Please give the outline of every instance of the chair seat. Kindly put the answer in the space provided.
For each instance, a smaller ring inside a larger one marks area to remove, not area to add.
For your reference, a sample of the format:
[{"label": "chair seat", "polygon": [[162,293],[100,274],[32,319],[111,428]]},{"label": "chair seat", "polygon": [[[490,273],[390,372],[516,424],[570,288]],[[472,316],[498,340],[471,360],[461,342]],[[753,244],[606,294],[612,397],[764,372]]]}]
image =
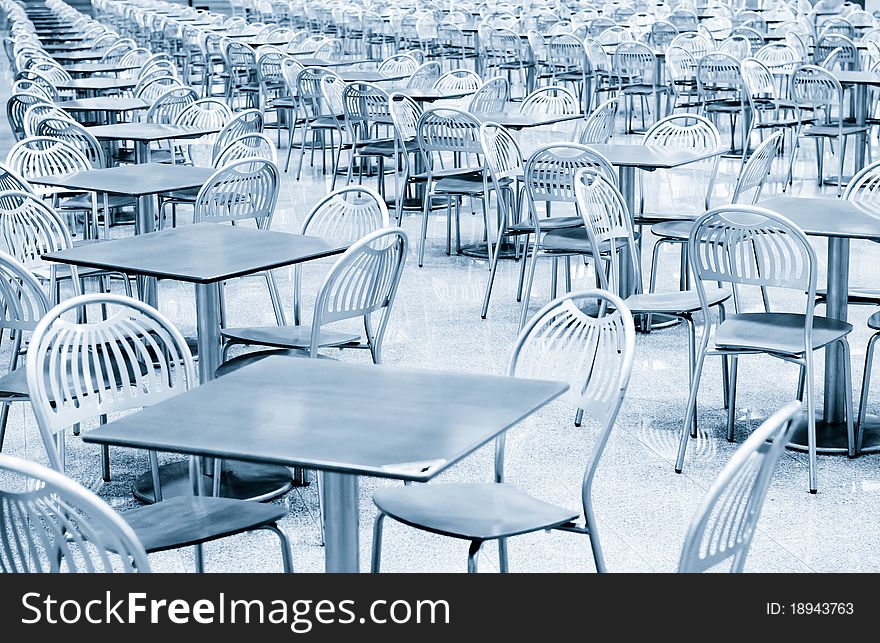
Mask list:
[{"label": "chair seat", "polygon": [[[309,352],[303,349],[273,349],[246,353],[235,357],[226,361],[215,370],[215,377],[220,377],[240,369],[248,365],[261,361],[266,358],[272,356],[286,356],[296,358],[310,358]],[[323,355],[318,355],[317,359],[328,359],[332,360],[334,358]]]},{"label": "chair seat", "polygon": [[697,215],[685,212],[681,213],[673,212],[649,212],[647,213],[641,213],[636,215],[634,220],[637,225],[651,225],[669,222],[678,222],[682,221],[691,223],[695,220]]},{"label": "chair seat", "polygon": [[438,534],[472,540],[489,540],[553,528],[575,520],[580,514],[534,498],[507,484],[484,483],[480,484],[430,484],[383,488],[374,493],[373,500],[381,511],[400,522]]},{"label": "chair seat", "polygon": [[[730,316],[718,326],[715,338],[715,345],[721,349],[735,349],[755,350],[787,355],[800,355],[805,352],[804,339],[805,315],[794,313],[742,313]],[[815,316],[813,320],[812,349],[816,350],[844,337],[852,331],[853,326],[848,323],[825,317]]]},{"label": "chair seat", "polygon": [[482,195],[484,191],[484,183],[482,174],[456,176],[444,177],[434,183],[432,191],[435,193],[446,194]]},{"label": "chair seat", "polygon": [[[61,209],[91,210],[92,206],[92,198],[91,194],[84,194],[62,201],[60,205]],[[133,197],[122,195],[109,194],[107,197],[107,204],[110,209],[116,209],[124,207],[135,207],[138,201]],[[102,211],[104,204],[104,197],[99,195],[97,198],[97,208]]]},{"label": "chair seat", "polygon": [[267,504],[250,501],[204,496],[180,496],[128,511],[121,514],[137,535],[147,552],[155,552],[197,544],[273,524],[287,514],[285,505]]},{"label": "chair seat", "polygon": [[[255,344],[283,348],[309,348],[311,340],[311,327],[304,325],[299,326],[272,326],[223,329],[220,333],[224,338],[235,343]],[[333,347],[360,342],[360,335],[322,330],[319,337],[319,346],[324,347]]]},{"label": "chair seat", "polygon": [[694,218],[675,221],[669,221],[656,224],[651,227],[651,232],[656,236],[666,239],[677,239],[683,241],[687,240],[694,223]]},{"label": "chair seat", "polygon": [[[656,293],[647,293],[631,295],[625,302],[633,314],[646,313],[689,313],[698,311],[701,307],[699,296],[696,290]],[[731,292],[726,289],[708,286],[705,290],[709,305],[713,306],[726,300],[731,296]]]},{"label": "chair seat", "polygon": [[[567,228],[552,230],[544,235],[541,245],[546,252],[572,253],[593,255],[593,249],[585,227]],[[616,240],[618,249],[625,247],[628,242],[624,239],[620,238]],[[610,249],[607,242],[603,242],[600,252],[604,254]]]},{"label": "chair seat", "polygon": [[[567,216],[563,217],[551,217],[539,219],[540,227],[542,231],[558,230],[561,229],[583,227],[583,218],[580,216]],[[509,227],[508,230],[514,233],[530,233],[534,231],[534,225],[530,222],[522,222]]]},{"label": "chair seat", "polygon": [[852,125],[845,125],[841,129],[835,124],[829,125],[812,125],[806,128],[803,133],[806,136],[836,137],[840,132],[844,135],[850,135],[863,133],[867,131],[867,127]]},{"label": "chair seat", "polygon": [[189,189],[178,190],[170,192],[162,193],[159,196],[164,199],[188,203],[194,203],[200,190],[199,188],[191,188]]}]

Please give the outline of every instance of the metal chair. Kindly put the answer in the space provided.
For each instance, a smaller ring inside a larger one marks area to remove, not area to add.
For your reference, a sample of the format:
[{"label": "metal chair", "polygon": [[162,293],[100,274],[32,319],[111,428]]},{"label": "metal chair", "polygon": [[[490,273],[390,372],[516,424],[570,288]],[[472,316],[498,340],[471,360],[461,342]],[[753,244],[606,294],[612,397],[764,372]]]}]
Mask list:
[{"label": "metal chair", "polygon": [[[106,421],[106,416],[148,407],[194,387],[197,381],[191,353],[182,334],[158,311],[135,299],[111,295],[85,295],[70,299],[50,310],[34,330],[27,354],[27,380],[38,425],[52,468],[59,472],[65,471],[65,435],[71,426]],[[163,499],[156,454],[150,451],[149,457],[156,496],[156,503],[121,514],[149,553],[195,545],[196,571],[204,571],[202,543],[256,529],[272,531],[279,539],[285,572],[291,571],[289,541],[276,524],[287,512],[285,507],[204,495],[194,495]],[[85,319],[89,307],[106,312],[100,324],[73,322],[70,318]],[[200,473],[200,459],[193,457],[189,463],[196,474]],[[219,476],[219,466],[215,466],[214,474]]]},{"label": "metal chair", "polygon": [[[710,320],[704,281],[728,283],[735,289],[745,287],[779,288],[807,295],[804,312],[771,311],[765,303],[764,312],[740,313],[736,297],[734,301],[735,312],[719,322],[713,334],[708,328],[703,332],[675,469],[682,471],[704,361],[707,355],[718,355],[730,361],[727,436],[732,441],[734,433],[737,361],[740,355],[764,354],[801,365],[798,399],[806,398],[810,493],[817,492],[817,465],[813,352],[836,343],[842,352],[843,374],[847,414],[846,420],[850,457],[856,454],[851,386],[850,352],[847,337],[853,327],[849,323],[814,315],[814,304],[818,267],[815,251],[805,235],[797,226],[777,213],[755,206],[729,205],[711,210],[699,218],[692,227],[688,242],[688,255],[703,310],[703,319]],[[711,334],[714,345],[708,347]]]},{"label": "metal chair", "polygon": [[598,106],[575,130],[573,134],[573,142],[585,145],[596,144],[607,144],[612,136],[614,131],[619,103],[619,99],[609,99]]},{"label": "metal chair", "polygon": [[395,143],[391,130],[392,124],[389,108],[389,97],[387,92],[376,84],[358,82],[346,85],[342,91],[343,112],[345,119],[345,129],[351,138],[351,147],[350,160],[346,175],[346,185],[352,182],[355,165],[357,165],[358,183],[362,183],[365,169],[369,170],[369,161],[376,160],[377,187],[380,194],[385,196],[385,160],[395,156]]},{"label": "metal chair", "polygon": [[635,42],[622,42],[615,49],[612,62],[612,85],[617,91],[624,104],[626,120],[626,133],[633,133],[632,120],[635,96],[640,99],[642,128],[646,128],[645,113],[649,108],[647,99],[665,95],[668,99],[669,90],[657,76],[656,54],[646,44]]},{"label": "metal chair", "polygon": [[[228,328],[220,331],[226,342],[224,352],[234,344],[256,345],[278,349],[295,349],[293,353],[316,358],[321,347],[369,349],[374,363],[381,363],[383,341],[405,262],[408,245],[407,235],[399,228],[384,227],[368,233],[352,243],[329,270],[317,294],[310,326],[301,324],[246,328]],[[331,194],[316,206],[303,229],[316,230],[323,228],[332,234],[354,236],[388,219],[384,203],[364,188],[350,187]],[[332,331],[326,325],[349,319],[361,319],[364,325],[364,334]],[[221,366],[221,374],[243,363],[239,361],[234,364]],[[297,292],[295,318],[301,315],[298,308],[301,297]],[[363,197],[350,198],[360,192],[368,195],[365,202]],[[246,355],[242,359],[255,359]]]},{"label": "metal chair", "polygon": [[550,83],[554,85],[561,84],[571,84],[573,89],[578,95],[584,113],[589,113],[592,105],[594,73],[588,57],[582,40],[571,34],[560,34],[550,39],[546,46],[546,64],[549,69]]},{"label": "metal chair", "polygon": [[2,450],[8,419],[10,402],[29,401],[29,395],[23,366],[18,365],[25,339],[25,334],[29,335],[49,310],[50,303],[41,283],[19,260],[4,252],[0,252],[0,310],[3,314],[0,318],[0,337],[8,330],[12,345],[8,370],[0,379],[0,397],[2,404],[0,411],[0,452]]},{"label": "metal chair", "polygon": [[[516,301],[522,301],[520,328],[526,323],[533,281],[538,258],[544,256],[553,259],[551,274],[551,300],[557,295],[557,270],[559,259],[564,259],[565,290],[570,292],[570,257],[591,255],[591,246],[575,204],[574,178],[578,170],[585,168],[595,168],[613,184],[617,184],[617,175],[609,161],[602,155],[586,146],[573,143],[555,143],[542,146],[535,150],[525,163],[524,182],[527,210],[516,223],[523,232],[523,247],[526,260],[521,262]],[[539,215],[538,204],[544,204],[545,216]],[[526,279],[526,264],[528,264],[528,276]]]},{"label": "metal chair", "polygon": [[[327,168],[326,155],[328,135],[331,148],[331,164],[336,167],[335,155],[336,147],[335,135],[342,133],[344,117],[341,93],[345,83],[334,72],[321,68],[304,68],[297,77],[298,108],[301,114],[297,119],[302,122],[300,154],[297,169],[297,181],[301,175],[308,137],[311,133],[311,161],[313,165],[316,146],[320,143],[322,154],[322,172],[326,174]],[[328,98],[338,97],[338,104],[328,104]],[[289,148],[286,169],[289,164],[291,151]],[[343,143],[339,142],[339,154],[341,155]],[[325,78],[333,79],[327,83],[323,82]]]},{"label": "metal chair", "polygon": [[408,88],[432,88],[442,74],[441,66],[439,62],[435,61],[429,61],[419,66],[410,76],[405,83]]},{"label": "metal chair", "polygon": [[[279,172],[274,163],[263,159],[243,158],[219,169],[204,183],[194,201],[193,223],[229,223],[233,225],[248,220],[254,220],[258,228],[269,230],[277,201],[279,189]],[[281,300],[273,273],[269,270],[262,273],[266,281],[277,323],[282,326],[285,322]],[[221,324],[225,326],[225,299],[222,286],[220,290],[221,310]]]},{"label": "metal chair", "polygon": [[418,170],[421,152],[417,140],[417,129],[422,110],[418,103],[406,96],[393,93],[389,97],[389,111],[393,127],[394,139],[394,156],[396,167],[394,174],[395,184],[395,216],[398,227],[400,226],[408,199],[414,208],[421,210],[423,205],[417,194],[412,189],[416,183],[423,183],[424,179]]},{"label": "metal chair", "polygon": [[777,463],[797,426],[796,418],[801,414],[801,404],[793,401],[771,415],[743,444],[724,466],[704,497],[691,523],[682,550],[678,567],[678,573],[698,573],[715,569],[729,561],[731,573],[742,573],[765,498]]},{"label": "metal chair", "polygon": [[62,474],[40,464],[0,453],[0,479],[3,483],[0,493],[0,571],[7,573],[68,573],[151,572],[148,557],[139,538],[124,518],[94,493]]},{"label": "metal chair", "polygon": [[[828,70],[818,66],[806,65],[796,69],[791,79],[791,96],[799,107],[798,112],[797,140],[790,162],[789,177],[791,175],[801,136],[815,139],[817,154],[817,178],[819,186],[825,182],[824,171],[824,139],[835,139],[839,148],[838,161],[837,192],[839,197],[843,190],[843,175],[847,138],[851,136],[863,137],[867,144],[867,127],[846,123],[843,88],[835,76]],[[807,109],[811,112],[810,123],[805,125],[801,118],[801,109]]]},{"label": "metal chair", "polygon": [[[483,161],[480,157],[482,151],[479,141],[480,122],[470,113],[450,108],[436,108],[427,110],[422,113],[416,126],[417,140],[426,172],[421,231],[419,243],[419,268],[423,265],[427,233],[429,212],[434,204],[434,197],[445,199],[447,218],[447,255],[451,254],[451,247],[453,216],[453,200],[455,204],[456,249],[460,250],[459,216],[461,199],[480,199],[486,232],[488,225]],[[452,165],[443,156],[452,154]]]},{"label": "metal chair", "polygon": [[[781,154],[783,146],[783,132],[776,132],[759,145],[749,157],[747,162],[742,166],[729,203],[739,203],[754,204],[758,202],[765,183],[771,172],[774,160]],[[652,234],[657,237],[652,256],[650,283],[650,291],[654,293],[658,272],[659,252],[664,244],[681,244],[680,254],[681,289],[686,291],[689,280],[687,276],[689,272],[686,250],[686,244],[694,218],[681,220],[668,221],[652,225],[651,230]],[[751,190],[755,190],[750,197],[744,198]]]},{"label": "metal chair", "polygon": [[236,105],[236,101],[243,99],[245,108],[255,108],[259,106],[259,97],[260,89],[256,55],[255,51],[244,43],[230,40],[221,51],[227,72],[225,95],[227,103],[232,108]]},{"label": "metal chair", "polygon": [[[374,493],[373,500],[379,511],[374,524],[372,573],[380,572],[384,520],[387,516],[406,525],[436,534],[469,541],[468,572],[477,573],[477,555],[486,541],[498,541],[500,572],[508,572],[507,539],[522,534],[555,529],[589,536],[596,570],[601,573],[606,571],[592,499],[592,483],[627,388],[635,351],[635,334],[632,316],[624,303],[615,295],[597,289],[568,294],[552,301],[538,312],[517,336],[507,370],[508,376],[541,379],[563,380],[570,386],[561,399],[593,418],[599,427],[592,452],[585,468],[581,489],[582,511],[577,512],[541,501],[504,482],[505,434],[495,440],[495,479],[493,483],[432,484],[382,488]],[[598,313],[586,312],[586,305],[597,305]]]}]

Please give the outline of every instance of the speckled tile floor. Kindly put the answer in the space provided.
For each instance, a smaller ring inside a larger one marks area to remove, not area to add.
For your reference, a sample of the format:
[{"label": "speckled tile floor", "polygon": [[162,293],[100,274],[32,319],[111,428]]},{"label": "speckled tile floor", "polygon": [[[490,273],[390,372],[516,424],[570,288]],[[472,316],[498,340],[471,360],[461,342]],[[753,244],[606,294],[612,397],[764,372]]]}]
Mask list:
[{"label": "speckled tile floor", "polygon": [[[680,326],[637,337],[637,359],[626,399],[596,479],[594,497],[608,569],[613,572],[674,571],[687,526],[704,492],[738,445],[725,441],[718,361],[708,361],[700,396],[700,438],[690,447],[683,475],[674,474],[673,463],[687,392],[685,332]],[[502,374],[516,333],[520,309],[514,298],[518,264],[505,260],[500,267],[488,319],[480,320],[479,310],[488,270],[485,261],[445,255],[445,222],[441,216],[431,217],[425,267],[417,267],[415,257],[420,219],[410,216],[402,224],[413,243],[383,353],[385,364]],[[880,456],[819,457],[819,495],[808,494],[806,456],[786,451],[775,475],[746,568],[752,571],[880,571],[880,559],[869,553],[880,543]],[[594,439],[594,426],[573,427],[572,410],[558,403],[538,413],[513,430],[507,469],[510,482],[544,499],[578,507],[581,473]],[[465,571],[467,545],[391,523],[387,524],[383,564],[384,571],[455,572]],[[795,396],[796,368],[765,358],[742,359],[738,393],[738,441],[765,415]],[[587,540],[574,534],[540,533],[513,539],[509,545],[512,571],[592,572],[594,568]],[[113,482],[99,485],[98,449],[71,438],[68,472],[120,509],[133,506],[130,484],[147,463],[144,454],[112,449]],[[291,538],[296,571],[318,572],[323,569],[314,484],[276,500],[290,510],[280,525]],[[259,533],[232,537],[205,547],[208,571],[278,571],[281,566],[274,537]],[[311,204],[329,190],[329,178],[308,165],[300,182],[285,174],[274,228],[296,232]],[[242,278],[227,287],[230,324],[274,323],[263,282]],[[648,175],[647,191],[660,207],[697,210],[696,186],[702,179],[689,169],[669,175]],[[13,405],[4,452],[43,461],[45,457],[32,414],[26,404]],[[193,289],[170,282],[160,283],[160,308],[187,334],[195,333]],[[874,244],[853,242],[851,283],[868,285],[880,283],[880,264]],[[482,449],[439,478],[444,481],[490,480],[491,451]],[[364,479],[361,494],[362,568],[367,570],[374,512],[370,497],[374,489],[394,482]],[[868,307],[852,307],[849,316],[855,327],[851,342],[857,392],[867,337]],[[793,194],[816,195],[815,158],[806,149],[797,164]],[[185,551],[153,555],[150,560],[156,571],[191,571],[192,555]],[[714,203],[721,203],[730,192],[739,161],[723,159]],[[546,261],[538,269],[531,305],[532,313],[549,300],[549,269]],[[677,259],[665,253],[660,288],[677,288]],[[526,148],[566,136],[562,130],[524,133],[522,141]],[[479,239],[481,216],[462,215],[464,240]],[[327,263],[306,268],[304,292],[315,292]],[[482,554],[481,571],[497,571],[496,549],[488,545]],[[290,270],[278,270],[282,295],[289,306],[292,296]],[[580,267],[575,274],[575,288],[591,285],[592,274]],[[0,130],[0,152],[5,155],[12,139],[5,125]],[[352,351],[333,354],[340,359],[366,361],[366,354]],[[0,97],[4,102],[11,84],[8,69],[0,81]],[[776,179],[769,184],[765,196],[781,191]],[[814,247],[824,263],[825,244],[819,240]],[[880,377],[871,395],[880,406]],[[117,227],[113,234],[129,234],[129,230]],[[821,395],[821,376],[817,376],[817,393]]]}]

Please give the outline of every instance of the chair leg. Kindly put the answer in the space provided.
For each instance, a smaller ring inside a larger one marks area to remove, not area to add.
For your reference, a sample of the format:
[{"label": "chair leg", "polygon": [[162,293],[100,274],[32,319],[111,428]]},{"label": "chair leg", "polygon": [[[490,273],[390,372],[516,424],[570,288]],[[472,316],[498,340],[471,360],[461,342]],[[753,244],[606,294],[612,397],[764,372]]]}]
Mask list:
[{"label": "chair leg", "polygon": [[729,379],[727,401],[727,439],[730,443],[734,441],[735,423],[735,406],[737,378],[738,356],[733,355],[730,359]]},{"label": "chair leg", "polygon": [[[694,387],[694,378],[696,355],[696,331],[694,322],[691,316],[683,317],[688,327],[688,373],[689,387]],[[692,437],[697,437],[697,413],[695,407],[692,420],[691,433]]]},{"label": "chair leg", "polygon": [[266,280],[269,293],[277,323],[280,327],[286,325],[286,320],[279,291],[277,285],[273,272],[271,270],[265,271],[264,276]]},{"label": "chair leg", "polygon": [[471,542],[468,554],[468,573],[477,573],[477,557],[484,541],[475,540]]},{"label": "chair leg", "polygon": [[522,294],[526,268],[529,259],[529,255],[528,251],[529,247],[529,239],[530,235],[526,234],[522,243],[522,251],[520,259],[520,264],[517,289],[516,300],[517,302],[521,302],[522,298]]},{"label": "chair leg", "polygon": [[806,385],[807,425],[809,467],[809,489],[812,494],[817,493],[817,458],[815,404],[813,373],[812,351],[808,350],[805,355]]},{"label": "chair leg", "polygon": [[855,440],[855,430],[853,412],[854,407],[852,396],[852,374],[850,349],[847,340],[844,338],[838,341],[844,354],[844,384],[848,450],[848,456],[851,458],[855,457],[858,453]]},{"label": "chair leg", "polygon": [[[869,395],[872,367],[876,342],[880,339],[880,333],[875,333],[869,340],[867,346],[858,414],[858,422],[859,426],[856,444],[856,453],[861,451],[863,435],[863,429],[866,416],[868,395]],[[0,449],[2,449],[2,441],[0,441]]]},{"label": "chair leg", "polygon": [[286,575],[294,572],[291,556],[290,545],[287,535],[276,526],[278,525],[265,525],[262,529],[275,533],[279,540],[281,549],[283,570]]},{"label": "chair leg", "polygon": [[418,266],[422,268],[424,259],[428,222],[428,218],[432,196],[431,198],[430,186],[427,187],[425,197],[425,202],[423,208],[423,212],[421,230],[421,234],[419,242],[419,251]]},{"label": "chair leg", "polygon": [[530,296],[533,283],[536,264],[538,257],[536,248],[531,254],[528,278],[524,288],[524,292],[522,298],[522,306],[520,324],[519,328],[522,329],[527,321]]},{"label": "chair leg", "polygon": [[371,573],[375,574],[380,573],[381,561],[381,553],[383,530],[385,514],[380,511],[377,515],[374,522],[372,551],[371,562]]},{"label": "chair leg", "polygon": [[704,330],[701,346],[695,365],[693,383],[690,390],[687,408],[682,429],[678,455],[675,466],[676,473],[681,473],[685,457],[688,439],[690,435],[690,428],[692,425],[692,417],[696,412],[696,399],[698,390],[708,342],[708,330]]}]

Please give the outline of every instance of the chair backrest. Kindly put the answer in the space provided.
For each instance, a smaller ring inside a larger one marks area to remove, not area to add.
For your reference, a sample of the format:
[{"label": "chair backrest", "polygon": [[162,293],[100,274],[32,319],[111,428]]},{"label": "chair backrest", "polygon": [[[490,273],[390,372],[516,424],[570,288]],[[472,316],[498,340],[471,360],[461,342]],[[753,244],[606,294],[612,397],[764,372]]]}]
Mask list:
[{"label": "chair backrest", "polygon": [[802,230],[792,222],[776,212],[753,205],[725,205],[708,211],[693,223],[688,241],[688,255],[703,313],[707,315],[709,308],[703,281],[730,283],[736,289],[737,285],[787,289],[806,296],[804,306],[804,346],[812,346],[811,342],[818,263],[815,251]]},{"label": "chair backrest", "polygon": [[187,108],[198,100],[199,96],[195,90],[189,87],[175,87],[159,95],[148,110],[145,118],[146,122],[151,123],[171,124],[175,122],[177,117]]},{"label": "chair backrest", "polygon": [[674,38],[670,43],[669,47],[679,47],[684,49],[690,53],[698,62],[700,58],[715,49],[715,41],[707,38],[701,34],[694,31],[690,32],[682,33]]},{"label": "chair backrest", "polygon": [[37,129],[39,124],[46,118],[52,118],[69,121],[75,120],[70,113],[59,107],[53,104],[37,103],[27,109],[22,120],[22,124],[26,137],[37,135]]},{"label": "chair backrest", "polygon": [[0,479],[3,483],[0,489],[0,572],[36,573],[49,572],[77,573],[150,572],[150,567],[147,555],[140,541],[127,522],[104,501],[92,492],[64,475],[40,464],[5,454],[0,454]]},{"label": "chair backrest", "polygon": [[661,81],[655,75],[656,55],[646,44],[629,41],[620,43],[615,50],[612,60],[613,73],[631,83],[638,78],[637,82],[655,85]]},{"label": "chair backrest", "polygon": [[[135,299],[109,294],[92,294],[71,298],[54,307],[37,325],[28,348],[26,370],[32,404],[52,468],[64,472],[64,431],[73,425],[95,419],[100,416],[143,408],[168,399],[196,385],[196,377],[191,353],[182,334],[157,310]],[[90,306],[93,315],[96,309],[106,310],[106,319],[80,323]]]},{"label": "chair backrest", "polygon": [[234,140],[245,134],[256,133],[262,133],[264,125],[264,115],[260,110],[254,109],[249,109],[237,113],[226,124],[218,134],[214,142],[212,153],[212,158],[216,158],[219,153]]},{"label": "chair backrest", "polygon": [[207,222],[231,222],[255,219],[259,228],[268,229],[276,206],[279,188],[279,172],[276,165],[270,161],[254,158],[246,158],[217,169],[200,189],[195,201],[193,219],[194,223]]},{"label": "chair backrest", "polygon": [[[561,399],[583,410],[600,425],[585,472],[582,485],[582,499],[585,512],[592,514],[591,488],[593,478],[623,400],[631,374],[635,350],[635,331],[631,312],[618,296],[603,290],[584,290],[566,294],[548,303],[526,324],[517,336],[508,365],[508,375],[522,378],[561,380],[570,386]],[[496,442],[496,481],[503,481],[503,460],[504,438]]]},{"label": "chair backrest", "polygon": [[[90,170],[94,168],[86,157],[75,147],[70,143],[56,138],[41,136],[33,136],[18,142],[11,148],[6,158],[6,164],[20,175],[26,179],[43,176],[50,176]],[[37,187],[37,191],[44,193],[51,191]]]},{"label": "chair backrest", "polygon": [[383,198],[372,189],[362,186],[350,186],[334,190],[322,198],[311,208],[300,230],[301,234],[314,236],[347,242],[354,242],[379,229],[389,227],[389,214]]},{"label": "chair backrest", "polygon": [[821,36],[814,46],[813,53],[815,63],[819,64],[835,49],[842,49],[838,54],[838,61],[843,65],[845,69],[856,70],[860,70],[860,56],[858,48],[852,40],[845,35],[829,33]]},{"label": "chair backrest", "polygon": [[106,159],[103,148],[97,139],[81,124],[68,118],[50,115],[40,119],[35,128],[34,133],[35,137],[47,137],[62,140],[70,144],[82,153],[95,169],[106,168]]},{"label": "chair backrest", "polygon": [[[592,168],[584,168],[577,171],[574,178],[574,189],[577,205],[595,256],[606,258],[610,275],[603,268],[597,267],[597,275],[601,289],[617,291],[620,284],[620,259],[630,262],[627,272],[631,271],[635,284],[641,284],[641,272],[634,238],[632,217],[619,190],[605,179],[601,173]],[[626,247],[626,253],[620,252]]]},{"label": "chair backrest", "polygon": [[188,104],[177,114],[172,122],[176,125],[180,125],[204,127],[215,127],[222,128],[233,116],[232,112],[225,102],[216,98],[202,98]]},{"label": "chair backrest", "polygon": [[527,96],[520,105],[520,113],[538,115],[571,115],[580,113],[580,106],[577,97],[569,90],[559,86],[549,86],[537,89]]},{"label": "chair backrest", "polygon": [[619,103],[619,99],[612,98],[599,105],[575,130],[573,142],[587,145],[592,144],[606,144],[613,135]]},{"label": "chair backrest", "polygon": [[720,42],[717,46],[716,51],[729,55],[739,60],[749,57],[752,53],[753,49],[751,41],[743,35],[735,34]]},{"label": "chair backrest", "polygon": [[384,76],[391,77],[404,75],[404,76],[413,74],[419,66],[418,62],[411,56],[406,54],[395,54],[382,61],[377,68],[377,72]]},{"label": "chair backrest", "polygon": [[[42,258],[42,254],[65,250],[73,247],[72,236],[64,220],[37,195],[32,192],[17,190],[0,191],[0,236],[3,240],[5,250],[19,262],[29,269],[45,266],[46,262]],[[78,281],[74,280],[74,288],[79,289]],[[73,267],[74,275],[77,269]]]},{"label": "chair backrest", "polygon": [[505,77],[493,77],[488,80],[472,95],[468,104],[468,111],[471,113],[496,113],[504,111],[506,105],[510,98],[510,84]]},{"label": "chair backrest", "polygon": [[482,79],[473,71],[465,69],[456,69],[444,74],[434,83],[433,87],[439,91],[474,92],[478,90],[482,84]]},{"label": "chair backrest", "polygon": [[[0,328],[19,331],[32,331],[49,310],[50,306],[47,295],[39,281],[27,267],[11,255],[0,251]],[[21,343],[17,338],[16,345],[20,347]]]},{"label": "chair backrest", "polygon": [[843,196],[850,201],[875,204],[880,202],[880,159],[868,165],[861,170],[849,181],[844,192]]},{"label": "chair backrest", "polygon": [[[813,65],[803,65],[794,70],[790,83],[790,90],[792,99],[803,105],[824,110],[825,121],[830,121],[832,116],[831,110],[836,109],[838,114],[843,116],[843,106],[844,94],[842,86],[832,72],[825,68]],[[838,126],[843,127],[842,117]]]},{"label": "chair backrest", "polygon": [[481,125],[479,133],[481,147],[485,160],[485,164],[498,196],[502,198],[502,182],[506,180],[515,180],[517,175],[521,172],[524,165],[523,155],[515,139],[509,131],[500,124],[489,122]]},{"label": "chair backrest", "polygon": [[52,102],[45,95],[33,93],[15,93],[7,100],[6,109],[7,119],[16,141],[20,141],[26,136],[24,128],[24,116],[28,109],[37,104],[53,106]]},{"label": "chair backrest", "polygon": [[27,180],[22,177],[15,171],[4,164],[0,162],[0,192],[5,191],[15,191],[20,192],[35,193],[33,188]]},{"label": "chair backrest", "polygon": [[[380,229],[370,233],[351,245],[332,266],[325,278],[316,298],[311,329],[310,355],[315,358],[319,346],[321,326],[345,319],[363,318],[367,334],[371,340],[373,359],[379,363],[382,343],[407,256],[408,242],[407,235],[402,229],[392,227]],[[371,318],[376,313],[380,314],[379,322],[374,325]]]},{"label": "chair backrest", "polygon": [[357,82],[345,85],[341,95],[346,126],[354,141],[365,142],[375,136],[375,129],[378,124],[387,125],[391,119],[389,111],[389,97],[387,92],[379,86],[364,82]]},{"label": "chair backrest", "polygon": [[287,91],[292,96],[298,96],[298,91],[297,78],[300,72],[304,69],[303,65],[293,58],[288,56],[281,60],[281,75],[284,80]]},{"label": "chair backrest", "polygon": [[151,103],[167,92],[176,88],[184,88],[182,83],[176,76],[164,75],[154,77],[146,77],[140,80],[135,88],[133,93],[135,97],[140,98]]},{"label": "chair backrest", "polygon": [[429,61],[418,67],[410,76],[406,85],[409,88],[432,88],[441,76],[442,72],[440,63],[436,61]]},{"label": "chair backrest", "polygon": [[755,52],[754,58],[763,63],[773,72],[784,74],[789,74],[793,72],[796,66],[802,63],[802,59],[797,50],[790,45],[785,43],[776,42],[767,44],[762,47]]},{"label": "chair backrest", "polygon": [[418,144],[429,172],[433,170],[435,161],[441,161],[440,155],[446,152],[456,152],[454,161],[457,167],[463,167],[472,162],[472,156],[480,154],[479,134],[480,122],[471,114],[461,110],[449,108],[434,108],[422,112],[416,127]]},{"label": "chair backrest", "polygon": [[755,430],[724,466],[704,497],[691,524],[683,546],[678,569],[679,573],[698,573],[712,569],[730,560],[730,571],[736,573],[742,572],[765,498],[777,463],[798,424],[794,421],[802,412],[802,403],[794,401],[774,413]]},{"label": "chair backrest", "polygon": [[261,133],[244,134],[235,139],[222,149],[212,163],[215,168],[219,168],[245,158],[258,158],[267,160],[277,165],[277,148],[267,136]]},{"label": "chair backrest", "polygon": [[537,210],[537,202],[544,202],[548,216],[553,203],[576,203],[575,176],[580,169],[587,168],[596,169],[612,183],[617,185],[617,177],[613,167],[603,155],[587,146],[575,143],[552,143],[537,148],[526,161],[524,169],[524,188],[529,206],[528,212],[533,224],[540,225],[540,217]]},{"label": "chair backrest", "polygon": [[738,176],[731,203],[739,203],[744,194],[750,190],[756,190],[747,202],[754,205],[760,197],[764,185],[772,169],[774,159],[781,154],[784,140],[783,132],[777,131],[761,143],[749,157]]}]

